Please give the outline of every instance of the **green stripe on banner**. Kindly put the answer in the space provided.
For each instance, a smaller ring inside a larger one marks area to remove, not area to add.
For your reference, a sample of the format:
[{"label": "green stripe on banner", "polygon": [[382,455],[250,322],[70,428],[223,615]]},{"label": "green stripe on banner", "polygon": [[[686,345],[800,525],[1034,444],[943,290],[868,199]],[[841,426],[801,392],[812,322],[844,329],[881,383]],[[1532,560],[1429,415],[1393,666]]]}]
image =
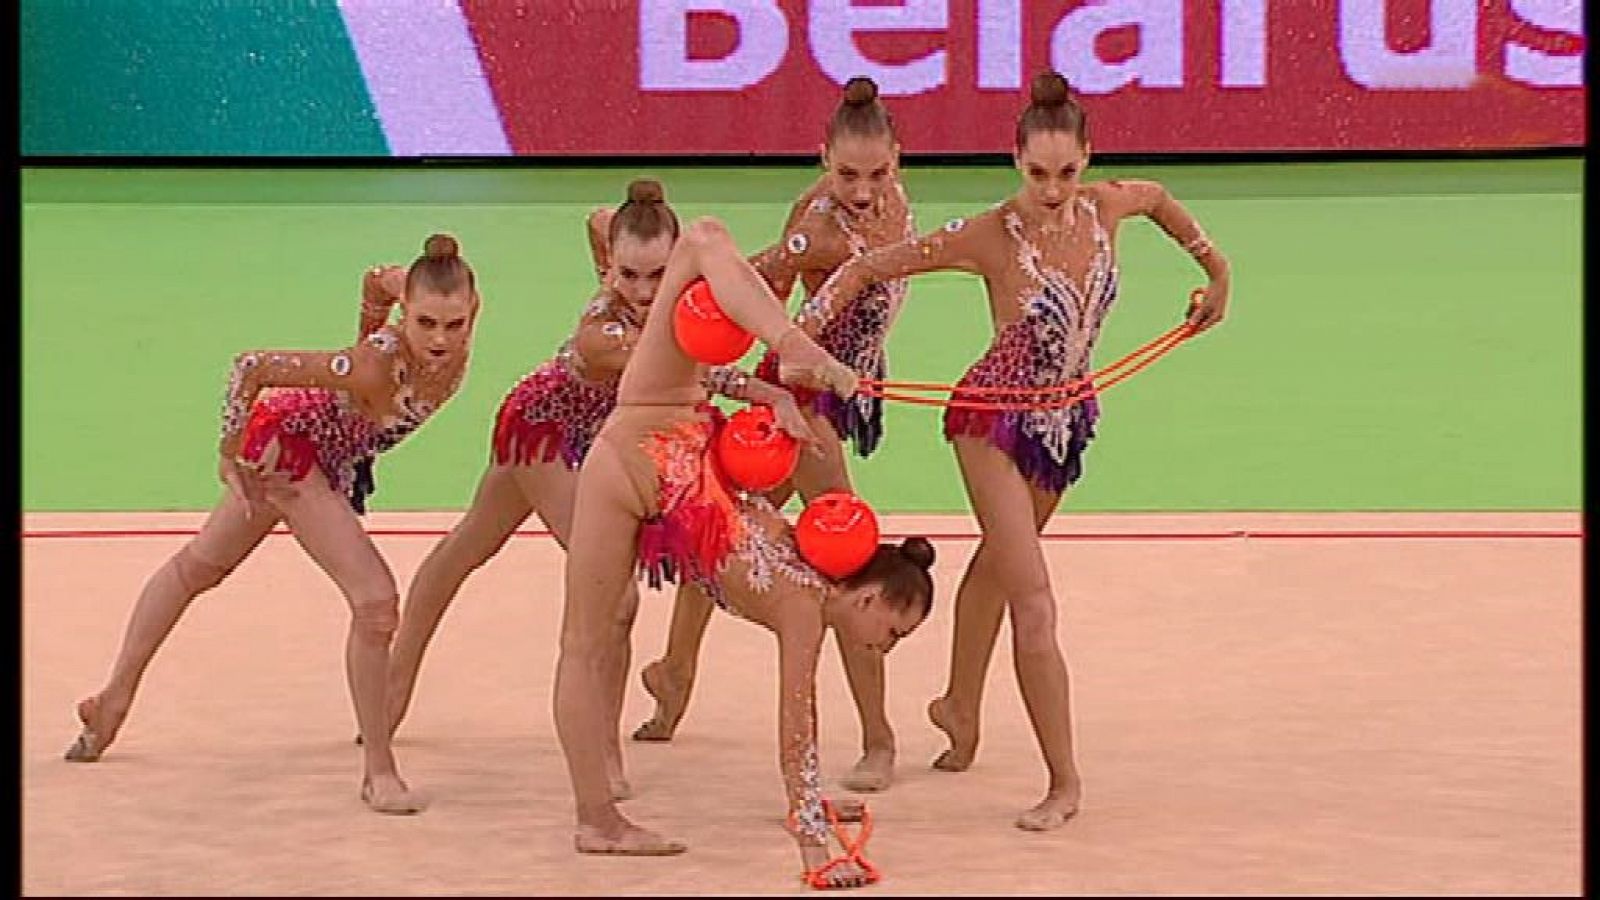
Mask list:
[{"label": "green stripe on banner", "polygon": [[332,0],[287,0],[274,7],[217,0],[23,0],[21,6],[21,152],[30,155],[388,155],[387,145],[337,6]]}]

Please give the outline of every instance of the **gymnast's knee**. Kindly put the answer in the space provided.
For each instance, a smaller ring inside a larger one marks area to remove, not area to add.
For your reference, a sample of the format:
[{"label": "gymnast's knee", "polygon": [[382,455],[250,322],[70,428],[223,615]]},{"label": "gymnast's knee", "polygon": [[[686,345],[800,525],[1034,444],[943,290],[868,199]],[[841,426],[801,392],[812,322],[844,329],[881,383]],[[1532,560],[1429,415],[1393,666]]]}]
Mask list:
[{"label": "gymnast's knee", "polygon": [[191,546],[186,546],[173,557],[173,566],[182,588],[191,595],[197,595],[216,587],[232,570],[234,566],[210,562],[200,557]]},{"label": "gymnast's knee", "polygon": [[1050,652],[1058,646],[1056,637],[1057,613],[1054,597],[1046,586],[1014,594],[1010,607],[1015,648],[1017,653],[1038,652]]},{"label": "gymnast's knee", "polygon": [[570,609],[564,619],[559,642],[560,651],[563,656],[589,663],[616,651],[618,643],[627,639],[627,632],[619,627],[620,623],[612,616],[596,616],[572,615]]},{"label": "gymnast's knee", "polygon": [[372,590],[351,598],[352,620],[352,629],[365,636],[379,638],[387,642],[391,639],[399,624],[399,602],[396,590],[391,586],[384,590]]}]

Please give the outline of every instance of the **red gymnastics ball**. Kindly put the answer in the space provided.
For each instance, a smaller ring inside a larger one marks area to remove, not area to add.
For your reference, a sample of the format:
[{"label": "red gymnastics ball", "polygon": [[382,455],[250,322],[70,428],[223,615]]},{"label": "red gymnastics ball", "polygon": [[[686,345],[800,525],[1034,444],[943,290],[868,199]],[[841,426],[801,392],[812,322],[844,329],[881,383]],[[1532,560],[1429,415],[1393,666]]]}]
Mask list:
[{"label": "red gymnastics ball", "polygon": [[733,362],[743,356],[754,343],[754,335],[746,331],[726,315],[717,303],[705,279],[697,279],[688,286],[678,299],[673,313],[673,327],[676,340],[685,353],[699,362],[709,365],[721,365]]},{"label": "red gymnastics ball", "polygon": [[756,405],[734,412],[721,429],[716,442],[717,459],[723,470],[736,485],[749,491],[766,491],[784,482],[793,472],[798,462],[799,442],[777,426],[772,408],[762,405]]},{"label": "red gymnastics ball", "polygon": [[835,580],[842,580],[860,571],[874,555],[879,541],[879,529],[876,517],[870,506],[858,496],[843,490],[822,494],[811,502],[800,515],[796,529],[796,538],[799,551],[806,561],[823,574]]}]

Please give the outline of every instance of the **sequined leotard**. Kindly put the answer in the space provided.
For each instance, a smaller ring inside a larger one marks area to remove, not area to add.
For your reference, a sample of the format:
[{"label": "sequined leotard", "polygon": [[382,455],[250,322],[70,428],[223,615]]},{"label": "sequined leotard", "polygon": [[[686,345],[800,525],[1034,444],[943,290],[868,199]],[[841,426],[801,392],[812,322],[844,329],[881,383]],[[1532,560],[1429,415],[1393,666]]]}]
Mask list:
[{"label": "sequined leotard", "polygon": [[[804,214],[781,243],[756,257],[754,264],[784,297],[792,287],[793,270],[802,268],[825,277],[846,260],[862,256],[877,247],[915,238],[915,223],[903,190],[897,184],[891,196],[896,207],[905,209],[903,218],[895,218],[884,235],[867,235],[835,200],[825,195],[814,198]],[[885,346],[888,332],[901,307],[908,286],[903,278],[873,284],[857,294],[817,336],[817,342],[837,359],[866,377],[885,378],[888,370]],[[841,437],[850,440],[858,457],[870,456],[882,440],[883,428],[882,400],[861,393],[847,400],[830,393],[791,388],[799,403],[827,419]],[[769,351],[755,370],[758,378],[777,384],[778,358]]]},{"label": "sequined leotard", "polygon": [[[616,405],[619,375],[629,353],[620,341],[625,333],[643,328],[638,314],[615,294],[603,289],[587,306],[580,328],[596,328],[611,344],[600,359],[585,359],[575,335],[564,342],[554,357],[537,367],[509,392],[498,409],[492,443],[492,460],[499,465],[526,465],[560,459],[569,470],[576,471],[588,453],[599,430]],[[733,365],[708,368],[703,384],[711,392],[740,400],[748,376]]]},{"label": "sequined leotard", "polygon": [[[1079,197],[1080,214],[1087,216],[1096,248],[1082,286],[1062,269],[1045,264],[1036,245],[1024,234],[1020,216],[1009,208],[1002,213],[1005,230],[1015,245],[1017,263],[1032,284],[1020,300],[1022,316],[999,328],[987,352],[965,372],[960,386],[1007,387],[1060,386],[1088,374],[1093,347],[1117,293],[1117,271],[1108,236],[1100,223],[1095,205],[1086,197]],[[947,440],[964,435],[982,436],[1013,458],[1022,474],[1047,492],[1060,493],[1081,477],[1083,454],[1093,436],[1100,409],[1092,394],[1079,403],[1061,409],[988,411],[951,407],[945,412],[944,429]],[[954,399],[980,399],[979,395],[957,391]]]},{"label": "sequined leotard", "polygon": [[[828,328],[849,296],[875,283],[935,269],[959,269],[983,275],[989,281],[996,332],[986,352],[964,373],[960,386],[1060,387],[1088,373],[1092,350],[1117,294],[1117,271],[1110,234],[1102,224],[1095,192],[1083,191],[1076,201],[1074,226],[1064,239],[1069,250],[1086,258],[1077,279],[1060,264],[1048,262],[1035,241],[1026,234],[1022,216],[1009,201],[971,219],[958,219],[915,241],[884,248],[844,265],[803,309],[800,318],[810,330]],[[1100,409],[1091,395],[1073,406],[1052,410],[998,410],[948,409],[943,427],[947,438],[982,436],[1013,459],[1024,476],[1043,490],[1058,494],[1081,476],[1083,455],[1093,435]],[[957,400],[994,399],[956,391]],[[1060,399],[1060,394],[1036,400]]]},{"label": "sequined leotard", "polygon": [[[237,357],[224,407],[224,433],[243,432],[238,456],[258,463],[275,440],[280,450],[275,468],[295,481],[305,478],[315,464],[336,492],[347,494],[357,513],[365,511],[365,498],[376,489],[365,463],[395,446],[421,426],[439,408],[417,398],[405,363],[398,353],[400,337],[387,326],[368,335],[363,342],[390,359],[396,388],[394,415],[381,425],[359,410],[347,392],[317,388],[280,388],[255,402],[246,413],[241,402],[241,384],[250,371],[264,365],[298,367],[301,361],[293,354],[249,353]],[[333,366],[351,366],[347,355],[334,356]],[[465,370],[464,364],[446,396],[453,395]]]},{"label": "sequined leotard", "polygon": [[[602,424],[616,404],[618,372],[610,372],[606,378],[588,378],[574,340],[569,338],[552,358],[536,368],[508,393],[498,410],[492,442],[492,459],[500,465],[527,465],[534,462],[551,462],[559,457],[568,469],[575,470],[580,466]],[[585,312],[585,319],[598,320],[609,333],[621,334],[624,327],[641,327],[630,308],[610,293],[603,291],[592,300]]]}]

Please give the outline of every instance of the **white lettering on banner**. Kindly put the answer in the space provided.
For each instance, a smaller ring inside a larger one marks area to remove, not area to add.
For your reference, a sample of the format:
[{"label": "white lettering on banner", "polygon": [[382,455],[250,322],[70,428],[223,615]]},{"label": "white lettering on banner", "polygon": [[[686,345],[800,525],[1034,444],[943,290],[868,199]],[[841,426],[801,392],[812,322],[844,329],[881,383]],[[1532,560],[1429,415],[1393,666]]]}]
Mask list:
[{"label": "white lettering on banner", "polygon": [[[784,63],[791,42],[790,23],[778,0],[639,0],[640,86],[643,90],[738,91],[766,80]],[[1184,0],[1094,0],[1071,7],[1053,27],[1049,44],[1051,64],[1082,94],[1105,94],[1131,85],[1153,88],[1184,88]],[[1470,90],[1480,73],[1477,58],[1480,0],[1426,0],[1430,42],[1420,50],[1396,51],[1390,48],[1385,19],[1391,0],[1338,0],[1338,52],[1346,74],[1356,85],[1375,90]],[[859,74],[874,78],[884,96],[914,95],[944,87],[949,83],[948,51],[939,48],[907,62],[887,63],[870,59],[857,48],[855,35],[872,32],[950,32],[950,0],[902,0],[896,5],[855,5],[863,0],[809,0],[804,13],[811,51],[820,70],[838,85]],[[974,0],[977,54],[976,87],[981,90],[1015,90],[1023,86],[1024,15],[1028,0]],[[1260,88],[1268,85],[1268,0],[1221,0],[1217,84],[1224,88]],[[1503,44],[1503,68],[1506,78],[1538,88],[1583,87],[1584,52],[1553,54],[1512,39]],[[1583,0],[1508,0],[1512,13],[1536,29],[1584,39]],[[689,59],[687,26],[693,13],[717,13],[733,19],[739,33],[733,49],[719,59]],[[1138,50],[1117,63],[1104,61],[1095,51],[1098,36],[1121,27],[1137,30]],[[1279,40],[1301,40],[1296,34],[1280,34]]]},{"label": "white lettering on banner", "polygon": [[1014,90],[1022,85],[1022,0],[978,0],[977,78],[979,88]]},{"label": "white lettering on banner", "polygon": [[945,85],[947,52],[941,49],[904,63],[889,64],[871,60],[857,49],[853,35],[858,32],[906,32],[945,31],[949,25],[948,0],[906,0],[899,6],[855,7],[850,0],[811,0],[809,34],[812,51],[821,70],[840,85],[852,77],[863,76],[873,78],[883,96],[902,96],[920,93]]},{"label": "white lettering on banner", "polygon": [[[1078,7],[1065,15],[1055,28],[1051,43],[1052,66],[1068,79],[1074,90],[1086,94],[1103,94],[1131,84],[1147,87],[1183,87],[1183,0],[1108,0],[1102,3]],[[1095,52],[1095,37],[1106,31],[1132,25],[1138,28],[1139,49],[1132,57],[1115,63],[1104,62]]]},{"label": "white lettering on banner", "polygon": [[[1559,55],[1549,54],[1515,43],[1505,45],[1505,74],[1509,78],[1539,87],[1578,87],[1584,84],[1584,53]],[[1518,17],[1542,30],[1560,32],[1581,38],[1585,35],[1582,0],[1511,0],[1511,9]]]},{"label": "white lettering on banner", "polygon": [[1224,87],[1262,87],[1266,85],[1266,0],[1222,0],[1220,85]]},{"label": "white lettering on banner", "polygon": [[1397,52],[1389,49],[1385,21],[1387,0],[1339,0],[1340,55],[1347,73],[1354,82],[1370,89],[1434,89],[1470,87],[1478,73],[1476,62],[1477,0],[1428,0],[1430,45],[1412,52]]},{"label": "white lettering on banner", "polygon": [[[760,82],[778,68],[788,50],[789,32],[787,19],[774,0],[639,0],[640,86],[646,90],[736,91]],[[721,13],[736,20],[739,37],[734,49],[720,59],[690,59],[688,53],[688,15],[697,12]]]}]

